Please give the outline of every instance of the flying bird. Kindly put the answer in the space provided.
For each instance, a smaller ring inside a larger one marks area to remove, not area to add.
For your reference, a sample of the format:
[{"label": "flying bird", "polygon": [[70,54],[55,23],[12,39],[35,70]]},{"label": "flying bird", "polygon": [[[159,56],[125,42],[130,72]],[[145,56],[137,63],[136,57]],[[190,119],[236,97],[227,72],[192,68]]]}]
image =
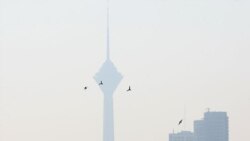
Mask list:
[{"label": "flying bird", "polygon": [[99,85],[103,85],[103,84],[102,80],[99,84]]},{"label": "flying bird", "polygon": [[184,121],[181,119],[178,124],[179,125]]},{"label": "flying bird", "polygon": [[84,90],[87,90],[88,87],[86,86],[85,85]]},{"label": "flying bird", "polygon": [[127,92],[132,90],[131,89],[131,88],[130,85],[127,91]]}]

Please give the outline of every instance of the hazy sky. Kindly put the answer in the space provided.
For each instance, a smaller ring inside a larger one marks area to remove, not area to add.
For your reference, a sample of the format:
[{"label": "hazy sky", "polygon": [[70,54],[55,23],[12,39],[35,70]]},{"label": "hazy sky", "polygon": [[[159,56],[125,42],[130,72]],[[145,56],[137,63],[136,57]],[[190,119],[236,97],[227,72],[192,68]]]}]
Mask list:
[{"label": "hazy sky", "polygon": [[[168,141],[168,134],[174,129],[178,131],[186,129],[192,130],[193,120],[200,119],[208,107],[217,111],[227,111],[229,116],[229,123],[230,141],[249,140],[250,122],[250,70],[250,0],[110,0],[111,43],[111,57],[119,71],[123,74],[124,78],[116,91],[114,98],[115,126],[115,141]],[[102,116],[103,96],[93,77],[105,60],[106,30],[106,0],[0,0],[0,141],[102,141]],[[184,107],[186,107],[186,127],[176,127],[178,120],[184,116]],[[125,91],[128,85],[132,85],[133,91],[129,96]],[[83,92],[83,85],[88,85],[90,90]]]}]

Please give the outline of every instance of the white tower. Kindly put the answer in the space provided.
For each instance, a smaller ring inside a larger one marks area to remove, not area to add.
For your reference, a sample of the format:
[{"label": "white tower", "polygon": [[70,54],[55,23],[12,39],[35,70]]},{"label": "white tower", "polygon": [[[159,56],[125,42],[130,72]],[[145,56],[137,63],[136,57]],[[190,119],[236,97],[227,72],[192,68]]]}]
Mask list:
[{"label": "white tower", "polygon": [[100,85],[100,87],[104,95],[104,102],[103,121],[103,141],[114,141],[114,125],[113,106],[113,95],[115,90],[122,79],[122,75],[118,72],[116,68],[112,62],[110,58],[109,45],[109,9],[107,6],[107,54],[106,59],[104,63],[97,74],[94,76],[94,78],[98,84],[102,81],[104,85]]}]

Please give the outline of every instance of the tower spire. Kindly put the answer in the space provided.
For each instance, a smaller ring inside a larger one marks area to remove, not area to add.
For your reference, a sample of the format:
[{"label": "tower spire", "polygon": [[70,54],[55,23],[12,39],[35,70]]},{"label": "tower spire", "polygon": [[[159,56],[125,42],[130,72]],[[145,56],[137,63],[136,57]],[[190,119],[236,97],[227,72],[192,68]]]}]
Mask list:
[{"label": "tower spire", "polygon": [[106,56],[107,54],[107,59],[110,59],[110,53],[109,40],[110,40],[109,35],[110,34],[109,31],[110,33],[109,26],[109,0],[107,0],[107,52]]}]

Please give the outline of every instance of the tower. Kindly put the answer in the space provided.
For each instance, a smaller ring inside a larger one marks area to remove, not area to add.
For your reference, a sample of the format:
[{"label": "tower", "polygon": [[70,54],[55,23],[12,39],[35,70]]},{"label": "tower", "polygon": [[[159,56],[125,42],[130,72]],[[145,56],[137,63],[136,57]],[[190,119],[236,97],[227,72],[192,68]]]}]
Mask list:
[{"label": "tower", "polygon": [[106,59],[104,63],[94,77],[94,78],[98,84],[102,81],[104,85],[100,85],[100,88],[104,95],[104,100],[103,119],[103,141],[114,141],[114,123],[113,104],[113,95],[115,90],[122,79],[122,75],[118,72],[116,68],[112,62],[110,58],[109,45],[109,8],[107,5],[107,50]]}]

